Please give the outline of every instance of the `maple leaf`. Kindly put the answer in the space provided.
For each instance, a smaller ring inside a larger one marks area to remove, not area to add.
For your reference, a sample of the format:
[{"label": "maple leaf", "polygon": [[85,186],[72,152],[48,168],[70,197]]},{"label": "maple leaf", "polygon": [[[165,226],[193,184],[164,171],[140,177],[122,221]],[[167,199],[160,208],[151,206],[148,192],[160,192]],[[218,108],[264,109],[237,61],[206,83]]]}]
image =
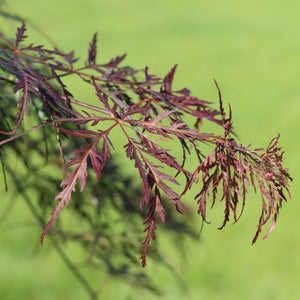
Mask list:
[{"label": "maple leaf", "polygon": [[165,210],[161,202],[159,190],[156,186],[154,194],[150,202],[149,208],[143,224],[147,224],[143,232],[147,232],[145,239],[142,244],[143,244],[142,255],[141,253],[142,266],[145,267],[146,265],[146,256],[149,250],[148,249],[151,238],[154,240],[155,238],[155,234],[154,230],[156,229],[156,216],[158,216],[163,224],[165,225]]},{"label": "maple leaf", "polygon": [[[58,215],[64,206],[68,206],[71,198],[72,193],[75,192],[76,188],[77,181],[79,180],[80,186],[80,192],[82,192],[86,185],[86,179],[88,175],[88,158],[90,158],[93,168],[97,176],[98,181],[101,177],[101,173],[107,161],[107,157],[111,157],[110,151],[107,142],[107,138],[104,134],[99,134],[92,144],[88,146],[84,146],[78,149],[74,152],[73,156],[69,162],[64,166],[67,168],[77,165],[77,167],[70,173],[66,179],[62,180],[61,185],[64,189],[56,196],[55,200],[61,200],[52,213],[52,217],[46,226],[41,236],[41,243],[43,243],[44,238],[47,233],[51,227],[53,223],[57,219]],[[99,155],[96,151],[98,143],[101,138],[103,138],[103,143],[101,152]]]}]

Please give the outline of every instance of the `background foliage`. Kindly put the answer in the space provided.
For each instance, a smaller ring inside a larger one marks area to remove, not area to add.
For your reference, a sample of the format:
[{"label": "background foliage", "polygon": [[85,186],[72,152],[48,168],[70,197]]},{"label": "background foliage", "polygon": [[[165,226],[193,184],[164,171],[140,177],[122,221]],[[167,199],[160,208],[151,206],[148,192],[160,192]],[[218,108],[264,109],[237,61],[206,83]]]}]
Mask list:
[{"label": "background foliage", "polygon": [[[217,103],[217,95],[212,78],[216,78],[221,88],[225,101],[229,101],[233,109],[234,124],[244,145],[252,141],[253,147],[267,144],[270,137],[281,132],[281,143],[286,151],[285,164],[290,169],[295,181],[291,188],[293,199],[282,211],[276,229],[267,240],[251,247],[249,240],[259,212],[256,208],[259,196],[253,196],[253,206],[249,201],[246,214],[240,221],[240,225],[229,227],[221,232],[217,231],[220,219],[205,227],[199,243],[189,242],[185,260],[180,261],[174,248],[171,255],[179,263],[186,288],[182,291],[173,277],[159,266],[154,264],[142,272],[150,273],[155,270],[157,285],[162,288],[170,299],[189,297],[195,299],[200,297],[212,299],[236,297],[266,299],[294,298],[299,294],[298,279],[299,261],[297,257],[300,248],[298,240],[299,233],[297,213],[299,209],[297,183],[299,176],[299,162],[296,158],[296,152],[299,147],[298,135],[299,121],[299,40],[296,35],[299,24],[297,13],[297,1],[287,1],[283,4],[275,4],[270,1],[259,2],[229,1],[213,6],[209,1],[186,1],[175,5],[170,1],[158,2],[125,1],[87,1],[83,3],[79,1],[58,1],[44,2],[46,6],[41,14],[41,1],[38,7],[36,1],[15,1],[7,6],[12,11],[26,17],[45,31],[65,50],[77,49],[77,55],[86,55],[86,46],[95,30],[99,31],[100,60],[105,61],[117,54],[128,53],[127,63],[137,67],[148,65],[153,73],[164,74],[176,63],[180,64],[174,81],[179,87],[188,86],[194,94]],[[64,299],[81,299],[86,296],[64,265],[60,264],[55,252],[48,248],[40,249],[39,240],[40,231],[30,222],[30,213],[22,207],[22,202],[14,198],[15,204],[9,218],[1,225],[1,265],[2,273],[0,295],[7,299],[15,299],[27,292],[29,298],[36,299],[43,293],[46,299],[64,295]],[[103,298],[115,298],[114,280],[107,280],[103,287]],[[139,292],[121,284],[118,294],[134,298],[139,297]],[[82,260],[80,251],[75,249],[72,254],[75,259]],[[40,42],[41,36],[33,30],[29,35]],[[162,246],[168,247],[168,236],[161,241]],[[87,97],[84,90],[77,90],[79,95]],[[100,283],[102,278],[98,274],[94,281]],[[76,87],[76,82],[70,82],[70,86]],[[16,30],[13,23],[10,30]],[[2,201],[9,201],[5,195]]]}]

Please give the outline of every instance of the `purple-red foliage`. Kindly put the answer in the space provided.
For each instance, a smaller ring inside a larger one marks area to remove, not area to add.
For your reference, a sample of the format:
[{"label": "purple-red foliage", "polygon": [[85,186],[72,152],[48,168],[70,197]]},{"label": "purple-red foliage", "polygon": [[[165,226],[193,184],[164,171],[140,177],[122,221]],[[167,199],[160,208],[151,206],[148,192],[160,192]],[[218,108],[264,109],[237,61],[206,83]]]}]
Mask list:
[{"label": "purple-red foliage", "polygon": [[[0,34],[0,67],[8,73],[15,76],[14,85],[14,92],[19,94],[18,110],[14,127],[8,131],[0,129],[0,134],[6,137],[0,142],[0,146],[28,132],[46,126],[53,127],[53,134],[74,136],[85,141],[85,146],[74,150],[73,157],[64,165],[63,148],[61,148],[63,174],[68,173],[67,178],[62,178],[61,185],[62,191],[54,198],[59,201],[41,237],[41,242],[64,206],[68,205],[79,181],[80,192],[84,191],[88,174],[88,163],[91,163],[99,181],[107,160],[112,158],[113,145],[108,136],[117,126],[127,139],[124,149],[128,158],[133,161],[137,169],[144,188],[139,204],[142,210],[145,206],[147,210],[144,222],[146,235],[141,255],[142,265],[146,266],[146,256],[151,238],[155,239],[157,216],[164,225],[166,221],[161,193],[172,201],[179,212],[184,212],[184,206],[181,200],[186,191],[200,181],[199,192],[195,197],[199,206],[198,212],[205,221],[208,197],[211,193],[213,207],[218,196],[225,206],[223,228],[233,214],[233,221],[237,222],[243,211],[246,199],[247,187],[252,186],[261,193],[262,211],[253,241],[255,243],[265,223],[270,220],[272,225],[264,238],[268,236],[274,227],[282,204],[286,199],[284,191],[288,192],[289,173],[282,165],[282,153],[278,145],[279,135],[271,141],[266,150],[260,149],[251,149],[238,144],[232,136],[232,121],[231,108],[228,118],[224,110],[220,91],[216,82],[219,95],[219,110],[213,109],[208,102],[191,95],[188,89],[173,90],[173,82],[176,64],[163,79],[150,74],[147,67],[143,70],[136,70],[128,66],[119,66],[126,56],[117,57],[105,64],[96,63],[97,49],[97,37],[95,33],[88,50],[88,58],[84,67],[75,67],[76,60],[73,52],[66,54],[57,49],[49,50],[42,46],[24,45],[26,27],[24,23],[18,28],[15,43]],[[64,83],[64,77],[74,75],[90,85],[98,99],[98,103],[94,105],[75,99]],[[17,134],[25,114],[32,111],[31,102],[42,104],[41,109],[47,117],[43,122],[26,131]],[[224,128],[224,135],[203,132],[199,129],[203,120],[208,120]],[[172,155],[172,149],[165,149],[160,141],[177,140],[182,150],[182,161]],[[184,174],[186,179],[180,194],[174,191],[174,185],[181,185],[175,178],[180,173]],[[204,159],[200,149],[202,142],[213,146],[211,151]],[[194,170],[188,170],[185,166],[186,160],[195,158],[199,157]],[[195,118],[195,128],[190,127],[185,120]],[[1,76],[1,80],[12,81],[9,77]],[[74,109],[74,105],[81,106],[82,110]],[[172,168],[177,175],[172,175]]]}]

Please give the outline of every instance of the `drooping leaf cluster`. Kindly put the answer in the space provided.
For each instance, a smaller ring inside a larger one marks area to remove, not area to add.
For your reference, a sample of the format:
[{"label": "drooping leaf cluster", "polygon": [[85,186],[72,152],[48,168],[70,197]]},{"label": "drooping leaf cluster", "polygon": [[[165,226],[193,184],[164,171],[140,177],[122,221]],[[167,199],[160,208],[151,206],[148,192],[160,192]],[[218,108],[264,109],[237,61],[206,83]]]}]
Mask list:
[{"label": "drooping leaf cluster", "polygon": [[[224,203],[224,221],[221,228],[225,226],[232,214],[235,223],[242,213],[246,199],[247,189],[249,185],[261,193],[262,209],[253,243],[257,240],[264,224],[270,219],[271,223],[267,237],[273,229],[283,202],[288,192],[289,172],[282,165],[282,154],[278,144],[279,136],[271,141],[267,149],[251,149],[238,144],[233,135],[231,109],[228,117],[225,112],[219,88],[216,82],[219,95],[219,110],[212,108],[211,103],[193,96],[188,89],[174,89],[173,84],[176,67],[175,65],[163,79],[151,74],[148,67],[139,71],[123,64],[126,55],[119,56],[104,64],[97,63],[97,35],[95,34],[89,47],[87,61],[80,68],[73,52],[65,53],[58,49],[49,50],[42,46],[26,45],[26,28],[24,22],[17,30],[16,38],[13,42],[1,34],[0,59],[0,66],[3,73],[0,80],[9,81],[18,100],[17,106],[18,110],[13,122],[7,118],[1,124],[0,132],[1,136],[0,146],[13,141],[34,130],[50,130],[58,142],[62,171],[61,190],[55,198],[58,202],[41,236],[42,242],[64,206],[68,206],[77,189],[81,192],[86,191],[88,178],[93,171],[97,179],[101,184],[108,163],[117,151],[123,151],[137,170],[143,187],[139,200],[135,205],[145,212],[144,225],[145,238],[143,244],[141,259],[142,265],[146,266],[146,257],[151,239],[155,239],[155,233],[158,218],[164,225],[168,222],[162,197],[165,197],[174,204],[178,212],[182,213],[186,210],[183,201],[185,193],[193,186],[200,191],[194,196],[199,206],[198,212],[205,221],[209,195],[212,196],[212,207],[218,197]],[[97,98],[97,102],[91,103],[77,99],[66,86],[65,77],[74,76],[90,86]],[[22,126],[26,114],[30,114],[38,110],[40,117],[39,123],[26,130]],[[72,157],[67,158],[64,143],[60,143],[63,137],[69,137],[80,141],[72,151]],[[222,134],[206,133],[201,130],[202,121],[212,122],[224,130]],[[115,149],[111,137],[116,130],[122,134],[126,141],[123,146]],[[171,146],[176,142],[182,154],[179,158],[172,147],[165,147],[168,141]],[[211,146],[211,153],[205,154],[202,149],[203,144]],[[194,169],[189,166],[189,160],[193,160]],[[6,110],[0,106],[3,117]],[[189,125],[193,119],[194,126]]]},{"label": "drooping leaf cluster", "polygon": [[[140,250],[140,241],[144,237],[139,227],[143,221],[144,214],[135,203],[141,193],[141,189],[130,176],[124,176],[114,161],[109,161],[104,168],[101,181],[97,181],[95,175],[87,179],[87,185],[84,191],[84,200],[80,192],[73,193],[71,202],[68,208],[69,216],[67,226],[63,218],[59,219],[56,224],[49,233],[52,246],[62,258],[75,276],[91,296],[91,299],[96,299],[97,288],[83,276],[90,270],[98,270],[108,278],[118,278],[138,288],[145,288],[155,293],[161,293],[153,284],[150,277],[140,270],[139,256]],[[23,198],[41,227],[45,228],[49,217],[49,213],[53,208],[53,200],[59,188],[61,173],[61,165],[56,137],[53,133],[51,128],[44,128],[36,136],[24,135],[8,144],[1,152],[9,188],[9,200],[1,211],[1,226],[5,223],[7,216],[19,197]],[[168,224],[162,229],[175,238],[177,245],[182,242],[182,235],[196,237],[196,229],[192,227],[190,219],[180,220],[174,210],[169,205],[166,209],[168,216]],[[62,144],[67,143],[63,150],[67,158],[72,155],[73,149],[81,147],[83,142],[75,138],[62,136],[61,140]],[[150,253],[152,260],[157,261],[166,268],[176,272],[174,268],[161,254],[158,247],[154,243]],[[68,243],[81,252],[81,259],[74,259],[69,251]],[[14,104],[14,99],[6,98],[2,102],[9,112],[10,101]],[[102,291],[108,282],[103,281],[100,285]],[[92,165],[89,161],[88,166],[89,173],[93,169]],[[37,120],[37,115],[32,112],[32,118]],[[15,170],[16,160],[18,165],[18,171]],[[69,226],[70,221],[75,226]],[[97,281],[102,281],[101,275]]]}]

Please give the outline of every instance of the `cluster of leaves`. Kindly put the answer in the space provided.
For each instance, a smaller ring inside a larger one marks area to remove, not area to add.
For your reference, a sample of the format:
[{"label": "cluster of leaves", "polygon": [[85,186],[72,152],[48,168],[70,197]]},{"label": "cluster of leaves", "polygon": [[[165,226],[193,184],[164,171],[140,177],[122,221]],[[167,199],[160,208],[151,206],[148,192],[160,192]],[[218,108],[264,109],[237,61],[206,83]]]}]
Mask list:
[{"label": "cluster of leaves", "polygon": [[[173,83],[176,66],[162,79],[149,73],[149,69],[136,70],[128,66],[121,66],[125,56],[117,57],[105,64],[97,64],[97,35],[95,34],[89,47],[87,60],[84,66],[76,67],[77,60],[73,52],[65,53],[56,48],[49,50],[44,47],[24,44],[26,28],[24,22],[17,30],[16,38],[13,42],[1,34],[0,59],[0,67],[4,73],[0,79],[11,82],[14,92],[18,97],[18,111],[13,124],[8,120],[0,132],[2,137],[1,146],[35,130],[50,129],[53,135],[58,137],[63,175],[61,183],[61,190],[55,198],[58,202],[41,236],[41,243],[56,220],[63,207],[69,204],[78,184],[81,192],[86,189],[88,177],[93,170],[98,180],[102,179],[107,164],[111,159],[115,150],[111,139],[112,133],[118,129],[125,139],[124,149],[127,157],[132,160],[142,182],[143,190],[139,203],[140,209],[148,209],[144,221],[146,234],[141,255],[142,266],[146,266],[146,257],[151,239],[155,239],[155,232],[158,218],[164,225],[166,221],[162,195],[172,202],[181,214],[185,209],[182,199],[188,189],[200,182],[200,191],[195,197],[199,206],[198,212],[205,219],[208,195],[212,193],[212,207],[218,195],[218,188],[222,189],[221,200],[225,205],[223,228],[233,213],[234,223],[238,220],[238,207],[240,202],[241,216],[246,200],[247,186],[252,185],[255,191],[258,185],[262,201],[262,211],[253,243],[257,240],[264,224],[271,219],[271,225],[266,237],[272,231],[282,204],[286,199],[284,191],[288,193],[288,183],[291,178],[282,164],[282,154],[278,144],[278,137],[272,140],[266,150],[260,149],[252,150],[239,144],[233,139],[231,109],[228,118],[225,113],[219,88],[219,110],[213,109],[211,103],[192,96],[188,89],[174,90]],[[97,102],[93,104],[77,100],[67,88],[64,79],[68,76],[76,76],[92,88],[97,98]],[[20,130],[25,114],[37,109],[43,115],[38,124],[27,130]],[[79,148],[74,148],[72,157],[65,163],[65,146],[60,142],[62,137],[72,137],[81,141]],[[199,129],[204,119],[224,128],[222,134],[204,133]],[[173,151],[162,146],[169,141],[177,141],[182,153],[181,161],[176,157]],[[211,145],[212,149],[208,155],[204,155],[200,149],[203,144]],[[188,161],[196,158],[198,162],[195,170],[188,170]],[[176,185],[182,188],[181,194],[177,192]],[[194,128],[187,123],[194,119]],[[178,175],[183,177],[179,184]]]},{"label": "cluster of leaves", "polygon": [[[151,278],[140,270],[140,264],[138,259],[141,249],[139,241],[143,239],[143,234],[139,227],[143,223],[144,213],[135,202],[142,193],[140,186],[128,175],[121,171],[121,167],[112,159],[105,164],[100,182],[95,173],[88,177],[84,193],[84,201],[80,192],[72,194],[72,200],[68,208],[69,215],[68,222],[74,222],[75,226],[71,228],[59,219],[53,229],[49,232],[52,245],[75,276],[90,295],[92,299],[96,299],[99,291],[104,288],[109,279],[116,277],[136,287],[145,288],[155,293],[161,293],[151,282]],[[58,142],[55,129],[49,126],[44,126],[38,131],[23,135],[0,147],[0,157],[4,182],[9,191],[7,205],[2,205],[0,226],[4,225],[17,199],[21,196],[25,201],[36,220],[42,228],[46,227],[50,212],[53,208],[53,200],[57,194],[61,179],[61,161],[59,157],[59,142],[63,147],[64,157],[71,158],[74,150],[85,146],[87,141],[68,135],[61,135]],[[15,95],[13,90],[15,78],[4,72],[0,81],[1,96],[0,101],[0,128],[7,131],[11,130],[10,121],[15,119],[19,97]],[[161,230],[173,235],[177,245],[182,245],[182,235],[189,236],[195,238],[197,229],[191,226],[192,218],[180,219],[172,207],[167,205],[166,210],[168,217],[168,223]],[[101,270],[107,276],[96,290],[84,275],[82,267]],[[32,95],[32,106],[30,114],[30,120],[31,124],[41,123],[43,114],[38,98]],[[172,272],[176,272],[175,267],[164,257],[154,243],[150,253],[152,260],[157,261]],[[82,260],[74,262],[71,255],[65,250],[67,242],[77,246],[83,250]],[[90,160],[87,165],[88,173],[94,169]],[[25,131],[26,125],[23,121],[18,131]],[[6,141],[7,136],[0,135],[0,142]],[[73,124],[68,124],[63,128],[71,130]],[[40,67],[40,72],[46,71]]]},{"label": "cluster of leaves", "polygon": [[[120,279],[138,288],[145,288],[154,293],[162,293],[151,283],[151,278],[141,271],[138,256],[143,235],[139,227],[143,220],[144,215],[135,202],[141,193],[141,189],[131,177],[121,175],[120,168],[111,160],[105,165],[101,181],[96,181],[96,176],[89,178],[84,193],[84,200],[80,193],[74,193],[68,209],[69,214],[67,226],[62,218],[58,220],[55,227],[48,233],[52,245],[75,276],[90,295],[92,299],[96,299],[98,292],[104,289],[110,278]],[[33,136],[25,135],[6,145],[2,158],[5,163],[5,168],[9,189],[9,200],[6,206],[2,208],[0,225],[3,225],[20,195],[25,201],[36,220],[44,229],[50,212],[53,208],[53,200],[58,190],[61,164],[57,156],[59,152],[56,146],[56,136],[51,133],[51,128],[46,128]],[[163,229],[174,236],[177,245],[181,245],[182,235],[196,237],[195,229],[191,226],[191,219],[181,220],[173,209],[167,205],[168,223]],[[75,138],[67,138],[62,135],[61,142],[65,144],[64,151],[65,156],[71,156],[74,148],[82,146],[82,141]],[[152,247],[151,258],[173,272],[177,272],[173,265],[165,259],[157,247]],[[96,288],[85,276],[86,271],[92,269],[101,270],[105,277]],[[1,100],[5,105],[6,117],[12,117],[14,98],[6,98]],[[66,244],[70,244],[82,253],[81,260],[74,261],[71,254],[66,249]],[[18,173],[15,169],[17,152]],[[88,169],[92,171],[92,166],[89,162]],[[69,226],[70,222],[76,226]],[[32,116],[35,121],[37,117]],[[1,126],[5,125],[0,121]]]}]

